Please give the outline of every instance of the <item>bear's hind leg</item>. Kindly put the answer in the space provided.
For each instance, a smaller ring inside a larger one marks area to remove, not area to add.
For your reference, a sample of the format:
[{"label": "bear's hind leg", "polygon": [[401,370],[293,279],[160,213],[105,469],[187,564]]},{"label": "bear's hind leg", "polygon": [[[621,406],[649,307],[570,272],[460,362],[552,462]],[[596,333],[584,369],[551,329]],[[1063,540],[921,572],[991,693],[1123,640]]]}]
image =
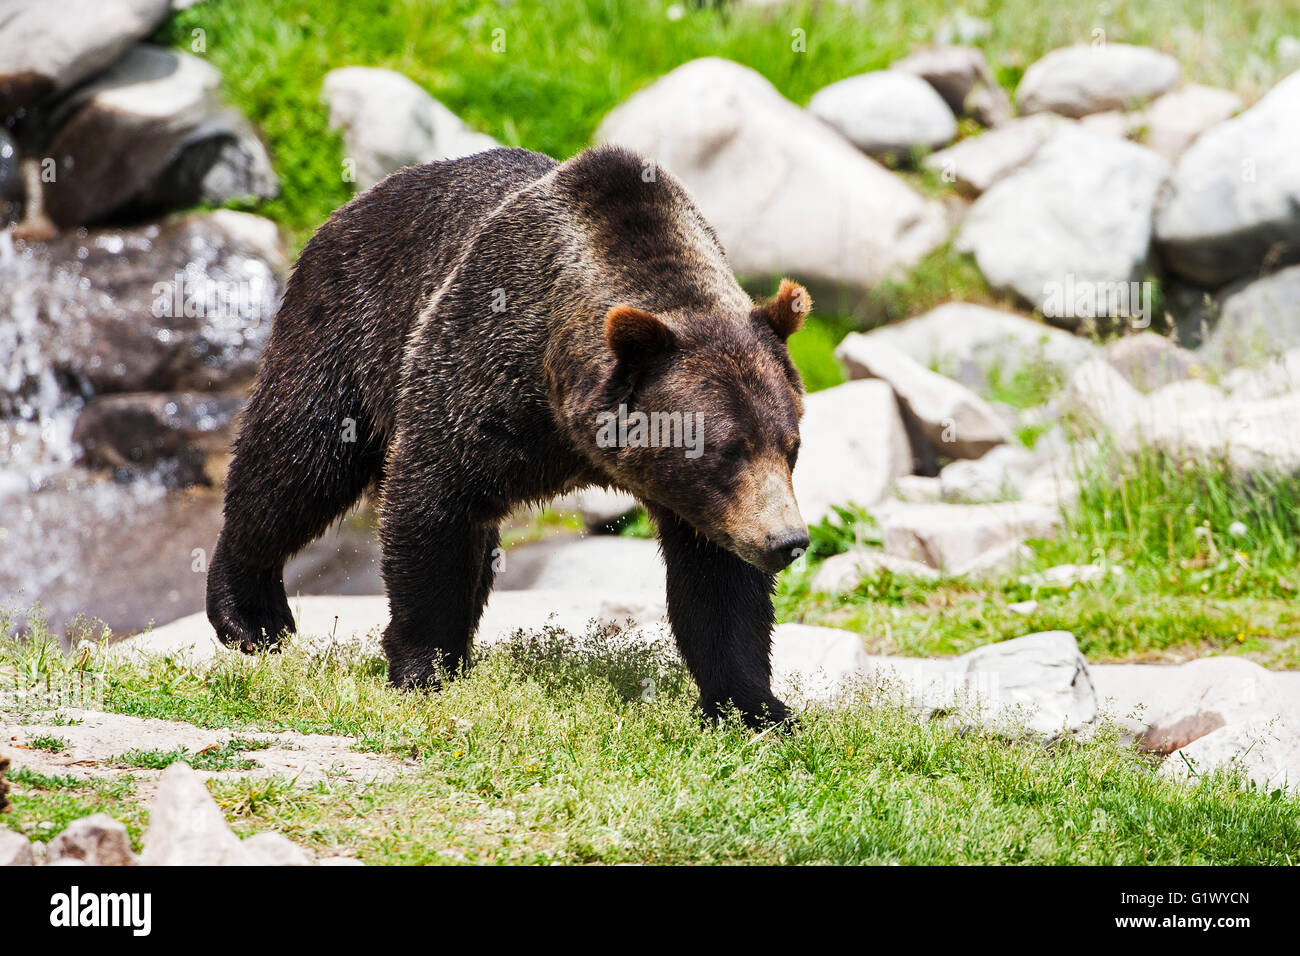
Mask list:
[{"label": "bear's hind leg", "polygon": [[775,621],[772,600],[774,577],[709,541],[670,510],[651,506],[650,511],[658,527],[661,548],[667,567],[667,612],[680,651],[699,688],[701,709],[707,718],[718,719],[730,705],[735,707],[748,726],[790,725],[794,720],[789,708],[771,692],[771,632]]}]

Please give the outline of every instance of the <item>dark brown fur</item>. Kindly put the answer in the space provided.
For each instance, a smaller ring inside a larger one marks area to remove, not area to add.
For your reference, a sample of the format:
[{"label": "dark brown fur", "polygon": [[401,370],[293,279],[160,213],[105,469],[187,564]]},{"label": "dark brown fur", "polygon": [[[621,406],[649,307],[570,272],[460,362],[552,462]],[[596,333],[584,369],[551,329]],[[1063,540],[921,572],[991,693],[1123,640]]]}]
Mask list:
[{"label": "dark brown fur", "polygon": [[[797,451],[801,385],[784,344],[807,310],[806,293],[790,283],[770,306],[757,309],[733,279],[717,238],[677,182],[625,150],[600,147],[560,165],[539,154],[506,149],[399,171],[336,213],[305,248],[286,292],[236,446],[227,484],[225,523],[209,576],[208,614],[223,641],[251,650],[294,630],[280,575],[286,559],[323,531],[372,484],[382,488],[383,569],[392,615],[383,639],[394,684],[423,686],[468,664],[470,643],[491,586],[498,525],[514,507],[590,484],[626,488],[643,501],[657,523],[667,567],[669,620],[710,716],[731,702],[753,723],[789,717],[769,688],[772,575],[808,543],[788,482]],[[680,447],[597,447],[597,417],[622,405],[631,409],[703,413],[704,454],[689,459]],[[344,442],[350,420],[357,440]]]}]

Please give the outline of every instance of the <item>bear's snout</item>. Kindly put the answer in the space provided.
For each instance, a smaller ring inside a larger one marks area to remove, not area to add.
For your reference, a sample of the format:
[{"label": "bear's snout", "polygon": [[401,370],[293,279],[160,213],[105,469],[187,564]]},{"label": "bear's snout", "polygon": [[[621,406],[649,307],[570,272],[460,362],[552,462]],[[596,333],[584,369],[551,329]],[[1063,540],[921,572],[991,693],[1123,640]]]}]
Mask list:
[{"label": "bear's snout", "polygon": [[776,534],[768,533],[765,539],[765,553],[768,570],[777,572],[787,567],[807,550],[811,541],[806,529],[798,528]]}]

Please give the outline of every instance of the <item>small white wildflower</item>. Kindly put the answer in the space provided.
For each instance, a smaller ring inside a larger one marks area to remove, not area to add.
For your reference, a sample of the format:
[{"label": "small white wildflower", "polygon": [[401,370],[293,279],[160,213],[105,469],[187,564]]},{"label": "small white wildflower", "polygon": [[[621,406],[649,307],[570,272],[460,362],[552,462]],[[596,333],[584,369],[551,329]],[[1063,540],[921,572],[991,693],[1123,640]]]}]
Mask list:
[{"label": "small white wildflower", "polygon": [[681,20],[685,17],[686,11],[684,5],[676,3],[669,6],[666,11],[667,19],[671,22],[676,22]]},{"label": "small white wildflower", "polygon": [[1228,531],[1231,536],[1239,538],[1245,536],[1248,531],[1247,527],[1242,521],[1234,521],[1229,527]]}]

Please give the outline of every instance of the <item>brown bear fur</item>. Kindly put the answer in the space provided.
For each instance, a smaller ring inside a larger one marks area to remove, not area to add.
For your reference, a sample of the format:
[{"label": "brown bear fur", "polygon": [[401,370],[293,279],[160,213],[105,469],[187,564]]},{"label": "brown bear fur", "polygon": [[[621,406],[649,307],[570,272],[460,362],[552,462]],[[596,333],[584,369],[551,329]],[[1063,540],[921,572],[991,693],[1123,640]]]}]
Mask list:
[{"label": "brown bear fur", "polygon": [[[669,619],[709,716],[733,704],[751,724],[786,720],[790,712],[769,690],[773,576],[808,545],[789,479],[797,454],[802,385],[784,344],[808,310],[807,293],[788,281],[770,305],[758,308],[736,283],[716,235],[677,181],[627,150],[601,146],[561,163],[524,150],[506,149],[400,170],[338,211],[306,245],[287,288],[241,428],[227,481],[224,525],[208,577],[208,615],[223,642],[251,651],[295,630],[281,578],[285,560],[320,534],[371,485],[382,493],[383,572],[392,615],[383,640],[394,685],[423,687],[468,665],[469,647],[492,583],[498,524],[516,507],[591,484],[626,489],[641,499],[656,522],[666,563]],[[695,458],[679,447],[603,447],[597,440],[599,415],[628,409],[701,415],[703,447]]]}]

